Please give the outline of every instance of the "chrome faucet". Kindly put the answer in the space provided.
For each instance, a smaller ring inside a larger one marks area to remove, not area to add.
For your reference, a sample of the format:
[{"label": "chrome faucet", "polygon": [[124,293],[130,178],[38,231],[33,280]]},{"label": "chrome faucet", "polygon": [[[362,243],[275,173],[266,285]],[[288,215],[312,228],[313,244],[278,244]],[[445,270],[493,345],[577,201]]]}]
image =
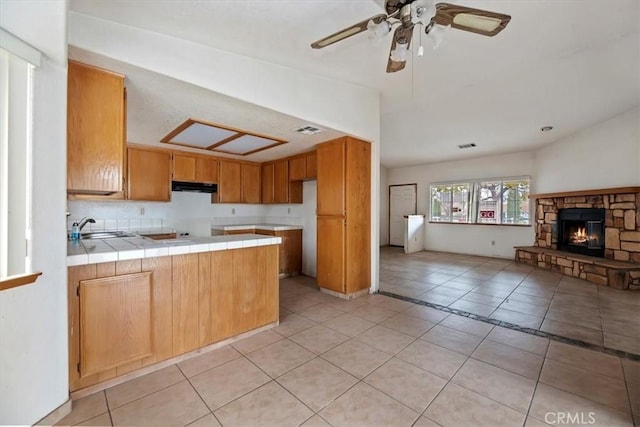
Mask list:
[{"label": "chrome faucet", "polygon": [[80,221],[78,225],[79,231],[81,231],[86,224],[89,223],[95,223],[95,220],[92,218],[87,218],[85,217]]}]

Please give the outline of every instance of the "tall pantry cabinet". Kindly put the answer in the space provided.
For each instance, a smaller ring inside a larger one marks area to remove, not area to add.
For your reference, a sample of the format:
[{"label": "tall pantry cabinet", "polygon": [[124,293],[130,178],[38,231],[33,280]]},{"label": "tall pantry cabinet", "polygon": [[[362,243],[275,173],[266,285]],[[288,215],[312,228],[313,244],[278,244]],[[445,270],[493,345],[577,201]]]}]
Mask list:
[{"label": "tall pantry cabinet", "polygon": [[343,137],[317,145],[317,282],[319,287],[338,293],[350,298],[369,288],[371,283],[370,272],[371,255],[370,248],[371,220],[371,144],[351,137]]}]

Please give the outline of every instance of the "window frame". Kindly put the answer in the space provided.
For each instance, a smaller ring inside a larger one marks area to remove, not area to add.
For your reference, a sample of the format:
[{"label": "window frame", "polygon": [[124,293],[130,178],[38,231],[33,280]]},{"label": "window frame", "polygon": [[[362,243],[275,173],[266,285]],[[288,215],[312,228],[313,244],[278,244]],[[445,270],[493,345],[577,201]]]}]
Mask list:
[{"label": "window frame", "polygon": [[[531,217],[531,200],[529,196],[531,187],[531,176],[525,175],[523,176],[513,176],[494,178],[489,178],[462,180],[434,182],[429,184],[429,223],[439,224],[480,225],[499,226],[505,226],[528,227],[532,226]],[[468,208],[467,221],[453,221],[452,215],[449,215],[449,220],[434,220],[433,212],[434,200],[434,188],[441,187],[450,187],[451,194],[449,203],[453,204],[453,188],[462,186],[466,186],[468,197],[466,204]],[[526,223],[504,223],[505,202],[503,189],[506,182],[523,181],[528,182],[529,190],[527,197],[528,210],[529,214]],[[480,222],[480,196],[482,184],[487,183],[500,183],[500,189],[499,200],[497,200],[497,213],[495,216],[496,222]]]}]

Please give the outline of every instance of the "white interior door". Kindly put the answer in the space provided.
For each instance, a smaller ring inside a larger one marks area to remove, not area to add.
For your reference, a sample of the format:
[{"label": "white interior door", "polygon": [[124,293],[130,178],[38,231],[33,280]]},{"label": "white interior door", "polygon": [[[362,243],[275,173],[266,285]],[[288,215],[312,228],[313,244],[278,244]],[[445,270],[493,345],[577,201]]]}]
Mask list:
[{"label": "white interior door", "polygon": [[417,184],[406,184],[402,185],[389,185],[389,245],[396,246],[404,246],[404,215],[416,215],[416,210]]}]

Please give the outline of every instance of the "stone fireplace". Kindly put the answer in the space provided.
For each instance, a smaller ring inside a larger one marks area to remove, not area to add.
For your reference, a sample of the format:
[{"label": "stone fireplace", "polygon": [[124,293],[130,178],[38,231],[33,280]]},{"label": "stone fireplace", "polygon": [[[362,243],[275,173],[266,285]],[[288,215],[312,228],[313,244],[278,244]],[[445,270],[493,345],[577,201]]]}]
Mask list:
[{"label": "stone fireplace", "polygon": [[534,247],[516,247],[516,261],[522,262],[546,268],[603,285],[621,288],[640,288],[640,186],[574,192],[530,195],[535,199],[535,235]]}]

